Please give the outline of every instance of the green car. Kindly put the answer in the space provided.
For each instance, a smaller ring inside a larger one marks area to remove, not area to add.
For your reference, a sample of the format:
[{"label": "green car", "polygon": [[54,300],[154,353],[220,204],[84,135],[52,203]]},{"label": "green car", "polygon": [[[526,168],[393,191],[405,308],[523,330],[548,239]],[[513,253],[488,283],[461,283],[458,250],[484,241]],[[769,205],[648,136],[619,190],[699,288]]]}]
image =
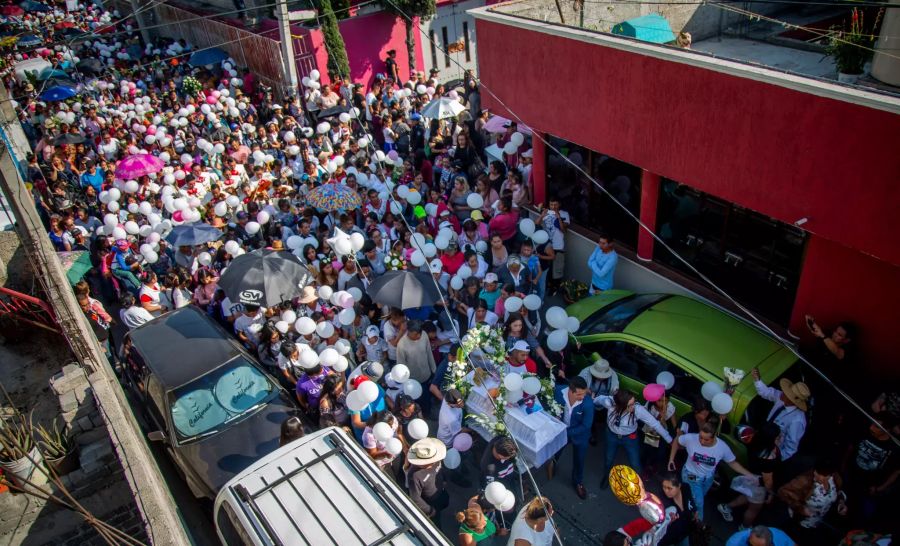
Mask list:
[{"label": "green car", "polygon": [[771,407],[771,403],[757,396],[750,372],[753,367],[759,368],[762,382],[775,385],[781,377],[797,378],[800,369],[797,357],[785,346],[756,328],[724,311],[689,297],[666,294],[638,294],[623,290],[610,290],[570,305],[567,309],[568,314],[580,319],[580,327],[573,335],[579,344],[575,357],[576,366],[582,368],[591,364],[598,354],[605,358],[618,373],[621,388],[631,391],[640,399],[644,384],[655,383],[659,372],[668,371],[674,375],[675,383],[669,393],[678,416],[690,411],[690,401],[700,394],[703,383],[709,381],[724,383],[724,367],[739,368],[747,373],[732,395],[734,402],[732,411],[723,422],[722,437],[734,450],[741,460],[745,460],[746,448],[733,434],[737,426],[761,424]]}]

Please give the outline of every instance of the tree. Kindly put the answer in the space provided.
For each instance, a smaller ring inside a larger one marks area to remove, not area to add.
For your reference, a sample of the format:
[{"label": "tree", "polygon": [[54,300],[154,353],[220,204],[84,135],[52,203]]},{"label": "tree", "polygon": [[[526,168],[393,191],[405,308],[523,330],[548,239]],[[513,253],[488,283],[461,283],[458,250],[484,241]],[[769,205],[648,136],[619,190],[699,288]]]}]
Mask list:
[{"label": "tree", "polygon": [[410,77],[416,70],[416,62],[414,33],[416,30],[413,18],[418,17],[422,20],[426,20],[434,16],[436,9],[435,0],[381,0],[381,4],[385,9],[399,17],[404,21],[406,33],[406,42],[410,71]]},{"label": "tree", "polygon": [[331,0],[318,0],[318,8],[323,20],[321,26],[324,37],[326,49],[328,54],[328,68],[329,72],[338,74],[349,79],[350,73],[349,63],[344,42],[339,29],[338,21],[331,4]]}]

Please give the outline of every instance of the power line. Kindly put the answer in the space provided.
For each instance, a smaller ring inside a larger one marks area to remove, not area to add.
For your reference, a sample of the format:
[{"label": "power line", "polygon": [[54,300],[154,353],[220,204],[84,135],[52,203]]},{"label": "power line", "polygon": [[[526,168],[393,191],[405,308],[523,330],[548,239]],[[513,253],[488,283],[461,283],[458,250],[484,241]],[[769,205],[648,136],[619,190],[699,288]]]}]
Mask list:
[{"label": "power line", "polygon": [[[660,237],[624,204],[620,201],[589,173],[566,156],[550,142],[541,135],[539,131],[535,131],[532,136],[535,137],[594,184],[599,190],[607,196],[657,242],[674,256],[703,281],[711,287],[766,332],[792,352],[797,358],[815,372],[842,397],[891,438],[895,444],[900,445],[900,440],[851,397],[826,376],[823,372],[796,349],[791,342],[783,338],[745,306],[740,303],[725,290],[704,274]],[[442,50],[456,65],[465,71],[465,67],[438,44],[433,41],[419,24],[390,0],[386,0],[412,24],[416,26],[420,33],[434,46]],[[480,80],[476,77],[480,89],[482,87],[521,124],[526,124],[519,115],[508,106],[505,102]]]}]

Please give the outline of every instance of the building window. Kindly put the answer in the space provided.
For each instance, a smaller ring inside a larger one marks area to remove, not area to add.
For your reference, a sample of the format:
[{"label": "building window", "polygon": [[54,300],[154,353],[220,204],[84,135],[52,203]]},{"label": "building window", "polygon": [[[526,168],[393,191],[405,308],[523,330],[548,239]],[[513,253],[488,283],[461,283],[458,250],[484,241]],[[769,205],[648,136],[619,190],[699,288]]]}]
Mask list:
[{"label": "building window", "polygon": [[[657,216],[657,234],[683,258],[744,305],[769,319],[784,325],[788,325],[802,267],[806,238],[805,231],[668,179],[662,179]],[[658,246],[654,252],[655,259],[695,277],[693,272],[665,248]]]},{"label": "building window", "polygon": [[610,193],[634,215],[639,216],[641,190],[641,170],[635,166],[551,136],[551,144],[562,152],[567,158],[587,172],[605,188],[605,192],[598,187],[587,177],[548,147],[547,170],[547,180],[548,196],[559,196],[563,208],[570,213],[573,223],[595,232],[604,232],[613,237],[618,243],[630,248],[636,248],[638,231],[637,223],[606,193]]},{"label": "building window", "polygon": [[437,55],[436,38],[434,30],[430,30],[429,33],[431,57],[432,67],[437,67],[438,65]]},{"label": "building window", "polygon": [[463,34],[465,53],[465,58],[467,63],[472,61],[471,60],[469,33],[468,22],[464,20],[463,25]]},{"label": "building window", "polygon": [[442,35],[444,47],[444,53],[445,67],[450,68],[450,58],[449,53],[447,48],[449,47],[448,32],[446,25],[445,27],[442,27]]}]

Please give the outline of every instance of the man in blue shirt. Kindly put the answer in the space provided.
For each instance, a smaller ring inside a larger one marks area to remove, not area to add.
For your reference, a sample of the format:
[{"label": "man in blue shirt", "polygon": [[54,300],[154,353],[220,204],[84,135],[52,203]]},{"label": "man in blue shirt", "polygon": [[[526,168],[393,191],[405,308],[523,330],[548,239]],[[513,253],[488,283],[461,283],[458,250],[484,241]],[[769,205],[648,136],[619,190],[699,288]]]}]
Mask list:
[{"label": "man in blue shirt", "polygon": [[611,289],[613,285],[613,280],[618,257],[616,252],[613,247],[613,241],[611,237],[602,233],[598,239],[598,247],[594,249],[588,261],[588,265],[592,272],[591,291],[592,294],[598,294],[603,291]]},{"label": "man in blue shirt", "polygon": [[788,537],[783,531],[775,528],[759,525],[752,528],[737,532],[728,539],[726,546],[795,546],[795,542]]}]

